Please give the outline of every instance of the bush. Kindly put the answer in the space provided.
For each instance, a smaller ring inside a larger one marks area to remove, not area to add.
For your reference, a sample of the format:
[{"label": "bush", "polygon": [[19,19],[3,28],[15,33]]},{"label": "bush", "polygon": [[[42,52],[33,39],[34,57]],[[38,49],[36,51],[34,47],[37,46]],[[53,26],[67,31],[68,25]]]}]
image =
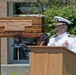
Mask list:
[{"label": "bush", "polygon": [[19,75],[15,72],[13,72],[9,75]]},{"label": "bush", "polygon": [[48,26],[48,28],[46,30],[46,31],[51,33],[51,35],[54,35],[55,33],[53,24],[54,20],[54,16],[60,16],[70,20],[71,22],[71,23],[68,27],[68,31],[71,35],[72,34],[76,35],[76,5],[68,5],[62,6],[56,5],[58,6],[53,5],[44,13],[47,19],[48,23],[47,27]]},{"label": "bush", "polygon": [[[19,75],[15,72],[13,72],[9,75]],[[5,74],[0,74],[3,75]]]}]

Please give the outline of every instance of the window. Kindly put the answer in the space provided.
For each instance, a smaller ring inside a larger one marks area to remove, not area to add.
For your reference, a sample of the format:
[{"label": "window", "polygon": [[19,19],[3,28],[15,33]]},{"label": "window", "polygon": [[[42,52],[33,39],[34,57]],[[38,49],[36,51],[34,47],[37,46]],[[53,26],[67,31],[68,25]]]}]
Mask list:
[{"label": "window", "polygon": [[[30,48],[28,47],[28,45],[36,45],[36,39],[35,38],[27,37],[26,38],[16,38],[14,39],[14,44],[12,46],[13,46],[13,60],[26,60],[26,61],[29,61],[29,52],[30,52]],[[20,39],[18,40],[18,39]],[[19,41],[19,40],[21,40]]]},{"label": "window", "polygon": [[14,10],[13,13],[14,15],[25,14],[40,14],[44,12],[44,11],[47,6],[47,4],[43,2],[44,3],[32,2],[19,2],[21,3],[17,2],[18,3],[14,2],[13,5]]},{"label": "window", "polygon": [[8,6],[7,10],[8,8],[7,14],[8,12],[7,16],[17,16],[31,14],[43,14],[44,11],[48,9],[49,5],[48,2],[42,1],[44,2],[8,2],[7,6],[8,4],[7,8]]},{"label": "window", "polygon": [[40,9],[38,4],[34,2],[35,3],[28,2],[24,2],[26,3],[22,2],[20,3],[14,3],[13,7],[14,6],[15,7],[14,12],[14,14],[18,14],[16,15],[21,14],[33,14],[31,13],[36,14],[42,10]]}]

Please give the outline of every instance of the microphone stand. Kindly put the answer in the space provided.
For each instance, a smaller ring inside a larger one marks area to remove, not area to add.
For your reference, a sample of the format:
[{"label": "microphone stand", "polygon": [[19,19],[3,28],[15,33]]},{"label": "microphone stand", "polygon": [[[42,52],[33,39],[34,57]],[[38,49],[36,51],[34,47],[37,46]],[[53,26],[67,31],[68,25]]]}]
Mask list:
[{"label": "microphone stand", "polygon": [[40,45],[41,47],[45,41],[42,41]]},{"label": "microphone stand", "polygon": [[19,46],[17,49],[17,59],[19,60],[20,59],[19,56]]},{"label": "microphone stand", "polygon": [[40,46],[42,46],[47,38],[49,37],[47,36],[48,37],[43,38],[41,43]]},{"label": "microphone stand", "polygon": [[48,36],[44,38],[43,38],[41,43],[40,46],[42,46],[43,45],[45,41],[49,36]]}]

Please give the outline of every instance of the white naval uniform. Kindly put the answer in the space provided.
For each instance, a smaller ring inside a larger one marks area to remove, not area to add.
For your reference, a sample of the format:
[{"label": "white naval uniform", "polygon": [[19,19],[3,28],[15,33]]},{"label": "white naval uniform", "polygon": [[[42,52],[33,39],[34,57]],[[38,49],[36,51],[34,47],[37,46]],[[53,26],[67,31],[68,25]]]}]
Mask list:
[{"label": "white naval uniform", "polygon": [[74,37],[73,42],[70,47],[71,50],[76,53],[76,37]]},{"label": "white naval uniform", "polygon": [[69,34],[66,32],[62,34],[53,38],[50,38],[48,43],[47,46],[65,46],[65,42],[67,41],[69,45],[68,48],[71,49],[73,48],[71,47],[74,41],[73,42],[74,38],[73,37],[69,37]]}]

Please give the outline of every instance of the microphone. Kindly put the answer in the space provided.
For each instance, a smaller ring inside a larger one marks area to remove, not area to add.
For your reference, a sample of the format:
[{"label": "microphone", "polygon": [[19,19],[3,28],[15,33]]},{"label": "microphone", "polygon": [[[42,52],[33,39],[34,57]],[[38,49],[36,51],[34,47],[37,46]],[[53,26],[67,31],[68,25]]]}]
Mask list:
[{"label": "microphone", "polygon": [[41,37],[42,41],[40,45],[41,47],[45,41],[49,36],[50,38],[50,33],[47,33]]},{"label": "microphone", "polygon": [[49,37],[50,37],[50,33],[47,33],[45,34],[40,38],[44,41]]}]

